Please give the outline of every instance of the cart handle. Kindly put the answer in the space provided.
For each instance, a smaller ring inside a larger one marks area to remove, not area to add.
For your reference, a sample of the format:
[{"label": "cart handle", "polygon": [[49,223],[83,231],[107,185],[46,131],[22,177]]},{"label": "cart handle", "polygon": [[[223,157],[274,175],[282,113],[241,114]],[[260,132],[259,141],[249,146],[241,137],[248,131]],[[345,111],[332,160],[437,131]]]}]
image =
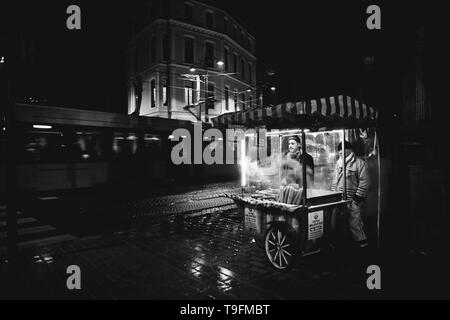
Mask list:
[{"label": "cart handle", "polygon": [[308,210],[311,211],[319,210],[332,206],[343,205],[351,202],[351,200],[341,200],[341,201],[324,204],[312,206],[308,207]]}]

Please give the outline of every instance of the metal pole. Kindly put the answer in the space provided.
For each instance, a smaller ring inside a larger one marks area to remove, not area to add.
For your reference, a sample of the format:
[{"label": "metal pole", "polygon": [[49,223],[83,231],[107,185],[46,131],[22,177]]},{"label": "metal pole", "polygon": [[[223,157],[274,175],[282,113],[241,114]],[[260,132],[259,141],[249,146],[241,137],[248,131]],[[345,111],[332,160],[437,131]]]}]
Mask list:
[{"label": "metal pole", "polygon": [[205,61],[205,88],[206,86],[205,93],[205,122],[207,123],[209,122],[208,111],[208,100],[209,96],[208,85],[208,71],[207,64]]},{"label": "metal pole", "polygon": [[201,96],[201,88],[200,75],[196,75],[196,91],[197,89],[196,96],[196,102],[198,106],[198,109],[197,114],[198,114],[197,118],[201,123],[201,102],[200,104]]},{"label": "metal pole", "polygon": [[342,146],[343,167],[343,200],[347,200],[347,192],[346,173],[346,165],[345,146],[345,130],[346,129],[342,130],[343,135]]},{"label": "metal pole", "polygon": [[[282,151],[282,147],[283,137],[281,132],[279,131],[278,130],[279,134],[278,136],[279,138],[279,147],[280,163],[283,163],[280,161],[283,161],[282,157],[283,157]],[[279,184],[281,188],[282,182],[283,167],[281,164],[279,167]]]},{"label": "metal pole", "polygon": [[6,179],[6,194],[7,216],[7,239],[8,259],[13,261],[17,254],[17,224],[16,179],[16,156],[14,138],[14,92],[13,90],[14,86],[12,78],[16,74],[13,74],[14,57],[10,56],[6,66],[7,86],[7,97],[6,120],[6,155],[7,159],[6,164],[6,171],[7,175]]},{"label": "metal pole", "polygon": [[306,174],[307,176],[306,167],[306,136],[304,130],[302,130],[302,152],[300,156],[301,157],[303,156],[302,172],[303,180],[302,182],[303,186],[303,205],[306,205],[307,195],[307,187]]},{"label": "metal pole", "polygon": [[166,27],[167,47],[163,48],[169,52],[167,52],[168,58],[167,56],[166,73],[167,71],[166,88],[167,110],[168,118],[170,119],[172,118],[171,101],[171,69],[172,47],[171,43],[172,41],[172,29],[170,25],[171,9],[171,0],[168,0],[167,5],[167,23]]},{"label": "metal pole", "polygon": [[380,228],[381,200],[381,160],[379,148],[379,144],[376,130],[375,132],[375,137],[377,154],[378,166],[378,198],[377,205],[378,203],[377,218],[377,248],[379,248],[380,244]]}]

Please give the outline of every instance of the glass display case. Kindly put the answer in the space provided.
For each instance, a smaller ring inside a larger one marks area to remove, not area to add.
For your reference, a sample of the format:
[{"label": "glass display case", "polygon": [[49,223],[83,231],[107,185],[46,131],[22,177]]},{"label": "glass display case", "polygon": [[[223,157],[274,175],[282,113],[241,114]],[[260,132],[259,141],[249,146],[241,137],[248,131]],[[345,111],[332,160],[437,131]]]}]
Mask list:
[{"label": "glass display case", "polygon": [[245,135],[245,150],[241,162],[243,187],[250,192],[254,191],[253,197],[273,200],[281,203],[297,205],[306,204],[315,204],[325,201],[338,200],[342,199],[342,192],[332,191],[332,183],[334,172],[339,156],[337,149],[339,143],[343,138],[344,131],[340,130],[317,132],[311,132],[299,130],[272,131],[268,132],[261,131]]}]

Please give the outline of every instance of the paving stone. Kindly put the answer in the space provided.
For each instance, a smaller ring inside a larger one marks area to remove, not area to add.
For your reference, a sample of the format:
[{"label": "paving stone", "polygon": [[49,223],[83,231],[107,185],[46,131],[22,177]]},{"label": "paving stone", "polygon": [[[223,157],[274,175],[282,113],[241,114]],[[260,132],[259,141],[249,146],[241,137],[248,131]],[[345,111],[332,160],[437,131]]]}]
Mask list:
[{"label": "paving stone", "polygon": [[[356,297],[368,294],[355,275],[358,271],[350,268],[345,261],[334,261],[331,266],[326,260],[305,259],[286,274],[277,272],[270,267],[265,258],[264,251],[252,242],[253,236],[243,228],[242,216],[237,212],[235,204],[230,199],[218,197],[226,188],[192,190],[184,194],[164,196],[122,204],[120,209],[135,220],[123,228],[102,234],[78,239],[66,244],[54,245],[21,252],[24,258],[21,269],[17,270],[18,288],[14,291],[27,297],[39,293],[45,298],[57,296],[70,299],[90,298],[95,299],[235,299],[296,299],[310,296],[337,297]],[[71,264],[81,265],[84,287],[82,296],[64,290],[65,268]],[[7,279],[11,272],[0,261],[0,281]],[[12,291],[5,291],[5,286],[0,286],[0,297],[8,296]],[[8,279],[6,290],[11,286],[12,279]],[[240,189],[228,188],[236,192]]]}]

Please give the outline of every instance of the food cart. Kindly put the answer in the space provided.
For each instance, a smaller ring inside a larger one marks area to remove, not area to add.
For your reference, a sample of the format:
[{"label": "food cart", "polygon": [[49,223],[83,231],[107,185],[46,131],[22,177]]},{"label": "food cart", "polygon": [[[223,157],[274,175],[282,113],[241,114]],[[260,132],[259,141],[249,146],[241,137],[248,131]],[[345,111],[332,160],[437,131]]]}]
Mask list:
[{"label": "food cart", "polygon": [[[379,190],[380,162],[376,129],[377,111],[352,98],[344,96],[337,96],[323,99],[286,103],[274,106],[224,114],[212,120],[215,127],[224,129],[240,128],[243,133],[236,145],[242,147],[235,150],[241,166],[242,192],[228,196],[234,199],[243,218],[245,228],[253,233],[255,242],[262,247],[271,266],[278,270],[289,270],[297,258],[317,253],[333,245],[340,234],[337,225],[339,213],[345,212],[347,205],[351,200],[347,199],[347,189],[344,178],[344,190],[340,192],[333,189],[333,175],[338,161],[343,161],[344,176],[351,173],[346,172],[345,157],[340,157],[346,151],[343,143],[342,152],[337,151],[337,145],[345,139],[353,144],[356,154],[366,160],[369,165],[370,177],[372,182],[367,201],[367,208],[364,219],[376,222],[367,225],[369,236],[379,238]],[[293,136],[297,137],[301,147],[301,154],[307,153],[313,161],[313,167],[294,161],[287,156],[289,141]]]}]

